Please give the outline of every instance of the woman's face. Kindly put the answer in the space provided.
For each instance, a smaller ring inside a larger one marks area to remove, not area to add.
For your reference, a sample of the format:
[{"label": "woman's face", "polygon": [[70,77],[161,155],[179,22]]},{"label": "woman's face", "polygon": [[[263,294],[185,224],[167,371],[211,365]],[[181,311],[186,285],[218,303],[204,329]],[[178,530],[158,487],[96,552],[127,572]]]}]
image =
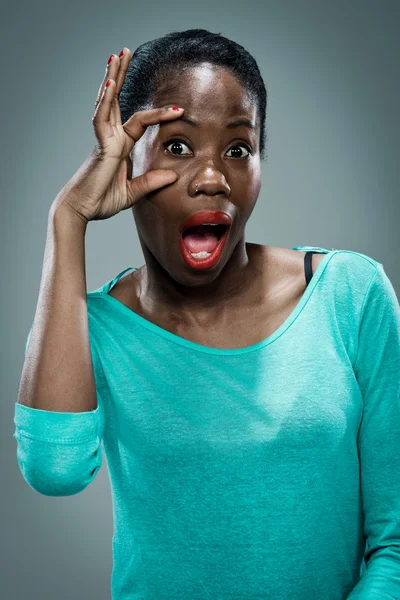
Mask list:
[{"label": "woman's face", "polygon": [[[152,169],[172,169],[179,174],[179,180],[141,198],[132,208],[138,233],[145,255],[150,251],[156,261],[179,283],[186,286],[194,286],[208,283],[214,280],[227,262],[239,242],[244,243],[245,226],[254,208],[261,186],[261,168],[259,152],[259,141],[260,133],[255,100],[250,98],[234,76],[228,70],[206,63],[183,72],[179,77],[178,85],[171,91],[166,84],[156,97],[153,107],[179,106],[185,109],[182,117],[149,127],[132,151],[132,178]],[[232,219],[228,237],[216,266],[199,273],[186,264],[182,256],[179,242],[181,225],[190,215],[202,210],[218,210],[227,213]],[[253,130],[244,125],[227,128],[229,122],[241,118],[248,119],[253,126]],[[185,116],[195,121],[196,127],[184,121]]]}]

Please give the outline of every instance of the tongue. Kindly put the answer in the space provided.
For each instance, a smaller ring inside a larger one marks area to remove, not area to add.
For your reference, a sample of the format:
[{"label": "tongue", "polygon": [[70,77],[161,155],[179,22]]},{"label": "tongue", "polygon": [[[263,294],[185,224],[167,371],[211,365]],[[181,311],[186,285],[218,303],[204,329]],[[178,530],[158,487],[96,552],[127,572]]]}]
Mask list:
[{"label": "tongue", "polygon": [[185,245],[191,252],[195,253],[205,251],[210,253],[217,247],[219,240],[215,232],[215,227],[211,226],[203,225],[188,229],[188,233],[184,233],[183,240]]}]

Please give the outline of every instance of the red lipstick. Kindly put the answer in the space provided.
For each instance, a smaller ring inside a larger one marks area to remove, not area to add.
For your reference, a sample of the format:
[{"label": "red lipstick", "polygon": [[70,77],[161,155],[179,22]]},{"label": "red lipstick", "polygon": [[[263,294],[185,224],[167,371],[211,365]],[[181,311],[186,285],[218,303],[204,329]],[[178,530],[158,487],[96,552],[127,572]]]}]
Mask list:
[{"label": "red lipstick", "polygon": [[[221,211],[216,211],[204,210],[191,215],[182,225],[180,229],[179,241],[181,254],[186,264],[196,270],[205,270],[213,267],[218,261],[221,255],[229,233],[229,228],[232,222],[231,218],[228,214]],[[226,230],[219,241],[217,245],[210,255],[205,258],[194,258],[186,246],[183,240],[183,231],[189,228],[205,224],[222,225],[226,225]]]},{"label": "red lipstick", "polygon": [[185,220],[180,229],[180,234],[182,234],[185,229],[208,223],[215,224],[221,224],[229,226],[231,225],[232,219],[227,213],[220,211],[203,210],[193,214]]}]

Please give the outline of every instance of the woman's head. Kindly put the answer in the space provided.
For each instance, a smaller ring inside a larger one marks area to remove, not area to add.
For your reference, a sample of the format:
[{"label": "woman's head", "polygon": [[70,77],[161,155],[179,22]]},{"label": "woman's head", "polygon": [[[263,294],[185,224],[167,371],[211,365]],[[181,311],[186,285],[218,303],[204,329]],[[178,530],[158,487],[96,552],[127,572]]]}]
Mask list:
[{"label": "woman's head", "polygon": [[[133,177],[151,169],[172,169],[180,175],[177,181],[142,198],[132,208],[140,240],[147,259],[156,260],[177,282],[187,286],[195,286],[213,281],[231,256],[240,241],[244,248],[244,228],[257,200],[261,184],[261,161],[265,160],[266,137],[265,132],[267,93],[255,60],[242,46],[220,35],[200,28],[179,32],[173,32],[139,46],[132,56],[120,95],[121,118],[124,124],[134,112],[141,110],[171,105],[181,106],[184,110],[182,117],[149,128],[132,150]],[[228,238],[219,261],[212,269],[201,272],[201,278],[183,262],[179,247],[179,228],[189,215],[204,209],[224,211],[231,216],[232,222]],[[239,119],[248,121],[249,127],[244,124],[228,127],[230,123]]]},{"label": "woman's head", "polygon": [[266,160],[266,128],[267,92],[256,61],[244,47],[218,33],[213,33],[204,29],[191,29],[184,31],[172,32],[160,38],[144,43],[135,50],[130,63],[120,97],[122,123],[126,122],[133,113],[153,106],[157,90],[167,87],[173,92],[175,86],[179,86],[179,75],[185,70],[205,62],[228,69],[252,97],[257,107],[257,117],[260,129],[259,152],[261,161]]}]

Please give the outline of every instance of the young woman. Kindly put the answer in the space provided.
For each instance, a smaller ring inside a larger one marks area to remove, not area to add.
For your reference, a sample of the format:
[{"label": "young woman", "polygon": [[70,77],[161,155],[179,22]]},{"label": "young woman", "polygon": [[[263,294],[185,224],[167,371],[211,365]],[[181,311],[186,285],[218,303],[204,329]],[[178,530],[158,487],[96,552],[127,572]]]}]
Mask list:
[{"label": "young woman", "polygon": [[[102,447],[109,467],[114,509],[112,599],[263,600],[367,600],[400,597],[400,306],[381,263],[359,252],[302,246],[289,249],[245,242],[245,228],[261,190],[261,164],[265,156],[266,89],[254,58],[239,44],[204,29],[175,32],[109,58],[92,121],[97,140],[94,150],[52,203],[38,304],[27,346],[15,416],[18,464],[30,487],[49,496],[78,494],[93,480],[102,464]],[[95,291],[86,292],[84,236],[90,221],[108,218],[131,207],[146,263],[139,268],[128,267]]]}]

